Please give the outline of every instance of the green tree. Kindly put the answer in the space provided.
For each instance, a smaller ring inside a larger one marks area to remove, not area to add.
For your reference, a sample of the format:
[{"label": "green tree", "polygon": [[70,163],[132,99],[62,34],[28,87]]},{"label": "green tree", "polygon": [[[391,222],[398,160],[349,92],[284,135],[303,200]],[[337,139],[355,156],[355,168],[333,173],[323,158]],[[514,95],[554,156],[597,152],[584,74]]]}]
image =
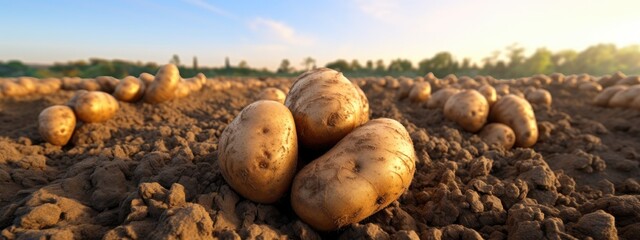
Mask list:
[{"label": "green tree", "polygon": [[241,60],[239,63],[238,67],[242,69],[248,69],[249,67],[248,63],[244,60]]},{"label": "green tree", "polygon": [[380,59],[376,61],[375,68],[375,72],[379,74],[383,74],[385,72],[386,68],[383,60],[381,59]]},{"label": "green tree", "polygon": [[388,71],[392,73],[401,74],[405,74],[413,70],[412,64],[410,60],[404,59],[398,59],[391,61],[391,62],[388,67]]},{"label": "green tree", "polygon": [[599,45],[592,46],[583,51],[579,53],[575,60],[576,71],[582,73],[588,73],[597,75],[601,75],[615,72],[617,69],[616,59],[615,59],[617,50],[616,46],[612,44],[597,44]]},{"label": "green tree", "polygon": [[193,68],[194,70],[198,70],[198,61],[196,56],[194,56],[193,59]]},{"label": "green tree", "polygon": [[277,73],[284,73],[284,74],[292,72],[292,69],[290,65],[290,61],[287,59],[283,59],[278,69],[277,68]]},{"label": "green tree", "polygon": [[426,59],[419,62],[418,67],[418,73],[421,75],[428,74],[426,73],[431,72],[437,76],[444,76],[453,73],[457,71],[458,64],[453,58],[451,54],[447,52],[440,52],[430,59]]},{"label": "green tree", "polygon": [[301,64],[305,66],[305,70],[309,71],[307,70],[315,69],[316,60],[310,57],[306,57]]},{"label": "green tree", "polygon": [[550,74],[554,72],[555,68],[553,62],[553,55],[550,51],[545,48],[539,48],[533,55],[525,60],[521,65],[521,69],[519,73],[522,76],[529,76],[537,74]]},{"label": "green tree", "polygon": [[372,72],[374,69],[374,65],[372,60],[367,60],[366,63],[366,69],[370,72]]},{"label": "green tree", "polygon": [[169,63],[175,64],[176,66],[180,66],[180,62],[181,63],[178,55],[176,54],[174,54],[170,60]]},{"label": "green tree", "polygon": [[326,64],[325,66],[328,68],[335,69],[333,70],[344,72],[350,72],[351,70],[349,63],[346,60],[340,59],[337,60]]}]

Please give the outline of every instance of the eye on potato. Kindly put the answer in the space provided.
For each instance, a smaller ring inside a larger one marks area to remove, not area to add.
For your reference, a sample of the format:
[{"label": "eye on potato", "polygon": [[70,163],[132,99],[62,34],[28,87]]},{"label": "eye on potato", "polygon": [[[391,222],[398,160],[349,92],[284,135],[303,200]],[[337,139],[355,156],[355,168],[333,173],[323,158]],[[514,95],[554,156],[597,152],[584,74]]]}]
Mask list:
[{"label": "eye on potato", "polygon": [[432,95],[427,102],[427,108],[433,109],[436,108],[443,108],[446,102],[450,97],[459,92],[460,92],[460,90],[455,88],[444,88],[437,91],[433,94]]},{"label": "eye on potato", "polygon": [[119,107],[118,101],[111,95],[104,92],[96,91],[90,91],[83,94],[79,95],[75,102],[74,109],[78,119],[84,122],[90,123],[97,122],[102,122],[114,117]]},{"label": "eye on potato", "polygon": [[318,68],[302,74],[295,80],[285,101],[285,105],[290,109],[294,117],[300,143],[307,148],[318,150],[325,149],[333,145],[362,123],[365,116],[362,99],[355,85],[339,72],[326,68]]},{"label": "eye on potato", "polygon": [[424,102],[428,100],[431,96],[431,85],[427,82],[419,82],[414,85],[409,94],[409,97],[410,101],[415,102]]},{"label": "eye on potato", "polygon": [[515,145],[519,147],[531,147],[537,142],[538,136],[538,129],[536,120],[533,109],[528,101],[523,98],[510,94],[499,99],[491,108],[489,118],[492,122],[503,123],[510,127],[514,132],[516,137],[516,141]]},{"label": "eye on potato", "polygon": [[268,87],[268,88],[263,89],[258,96],[259,101],[260,100],[270,100],[278,102],[284,104],[286,98],[286,94],[281,90],[277,88],[272,87]]},{"label": "eye on potato", "polygon": [[145,85],[141,80],[137,78],[132,76],[128,76],[121,80],[117,85],[112,95],[118,100],[126,102],[135,102],[139,100],[143,97],[145,90]]},{"label": "eye on potato", "polygon": [[241,195],[253,201],[261,203],[273,203],[283,196],[289,189],[296,170],[298,150],[298,146],[295,122],[288,108],[278,102],[267,100],[261,100],[253,103],[244,108],[240,113],[226,128],[220,137],[218,152],[218,160],[223,177],[231,187]]},{"label": "eye on potato", "polygon": [[179,71],[176,65],[172,64],[166,64],[159,69],[155,77],[155,78],[145,90],[144,101],[148,103],[154,104],[163,102],[168,101],[173,99],[177,88],[181,78],[180,79]]},{"label": "eye on potato", "polygon": [[416,157],[412,141],[404,126],[392,119],[376,119],[368,122],[350,133],[326,153],[304,167],[295,177],[291,192],[291,203],[294,211],[302,220],[317,230],[327,231],[336,229],[362,220],[387,206],[400,197],[402,193],[406,191],[411,183],[415,170],[415,161]]},{"label": "eye on potato", "polygon": [[516,139],[515,134],[512,129],[508,126],[504,124],[498,123],[490,123],[483,127],[479,134],[480,137],[489,145],[497,145],[502,147],[506,150],[511,149],[514,144]]},{"label": "eye on potato", "polygon": [[70,139],[74,131],[76,123],[76,118],[74,112],[70,107],[63,105],[54,105],[43,110],[38,117],[38,130],[43,139],[51,144],[61,146],[66,145]]},{"label": "eye on potato", "polygon": [[489,112],[489,104],[484,96],[475,90],[465,90],[451,96],[446,102],[444,108],[444,117],[455,122],[465,130],[471,132],[477,132],[485,125]]}]

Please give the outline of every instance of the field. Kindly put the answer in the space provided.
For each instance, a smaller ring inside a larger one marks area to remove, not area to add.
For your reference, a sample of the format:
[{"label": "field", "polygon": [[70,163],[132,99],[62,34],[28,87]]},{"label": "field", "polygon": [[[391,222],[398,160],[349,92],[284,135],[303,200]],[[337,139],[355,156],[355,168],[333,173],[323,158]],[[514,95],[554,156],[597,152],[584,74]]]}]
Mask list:
[{"label": "field", "polygon": [[[112,119],[102,123],[79,123],[69,144],[59,147],[46,143],[38,132],[38,114],[48,106],[66,103],[75,93],[71,90],[61,90],[48,94],[33,93],[24,96],[0,98],[0,238],[15,239],[304,239],[582,239],[589,237],[596,239],[636,239],[640,234],[640,109],[595,106],[591,103],[601,89],[585,87],[584,83],[603,82],[599,77],[568,76],[561,80],[544,76],[514,80],[475,79],[476,84],[507,85],[512,93],[524,93],[531,87],[547,89],[554,99],[551,106],[532,103],[540,135],[538,142],[531,148],[515,148],[508,150],[486,144],[478,135],[468,132],[444,117],[442,109],[425,108],[424,104],[400,97],[401,84],[406,78],[360,78],[351,80],[360,85],[369,100],[371,119],[386,117],[399,121],[410,134],[417,155],[415,176],[408,191],[390,205],[363,221],[329,232],[316,231],[296,216],[287,197],[272,205],[258,204],[239,196],[223,179],[217,159],[218,140],[225,128],[245,106],[255,101],[263,88],[270,87],[288,89],[293,79],[208,78],[202,89],[182,98],[158,104],[120,102],[120,108]],[[464,88],[463,81],[450,77],[431,85],[433,93],[446,86]],[[423,77],[413,81],[426,81]]]}]

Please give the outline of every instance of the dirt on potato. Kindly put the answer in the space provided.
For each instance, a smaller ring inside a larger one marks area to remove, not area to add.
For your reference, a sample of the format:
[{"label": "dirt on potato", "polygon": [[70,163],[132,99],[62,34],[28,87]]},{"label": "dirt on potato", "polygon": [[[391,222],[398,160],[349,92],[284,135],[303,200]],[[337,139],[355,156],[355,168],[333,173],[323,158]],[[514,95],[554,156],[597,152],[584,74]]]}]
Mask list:
[{"label": "dirt on potato", "polygon": [[[542,84],[553,96],[552,106],[534,105],[540,136],[533,148],[516,148],[506,151],[489,146],[477,135],[465,131],[455,123],[445,119],[441,109],[429,109],[407,99],[399,100],[399,91],[368,81],[362,88],[369,100],[372,119],[383,117],[396,119],[406,127],[412,138],[418,158],[414,179],[409,190],[389,206],[359,223],[331,232],[318,232],[300,220],[291,209],[288,196],[273,205],[257,204],[240,196],[231,189],[220,173],[217,158],[218,137],[243,107],[258,99],[260,93],[265,87],[289,88],[292,79],[263,79],[263,84],[238,78],[208,80],[228,87],[215,87],[211,84],[185,98],[154,105],[122,102],[116,116],[104,123],[79,123],[69,144],[61,148],[44,142],[37,129],[38,113],[48,106],[65,103],[73,95],[73,91],[62,91],[52,94],[0,99],[0,239],[332,239],[586,239],[637,239],[640,233],[640,110],[598,107],[590,103],[598,93],[564,85]],[[509,81],[510,88],[524,91],[525,87]]]}]

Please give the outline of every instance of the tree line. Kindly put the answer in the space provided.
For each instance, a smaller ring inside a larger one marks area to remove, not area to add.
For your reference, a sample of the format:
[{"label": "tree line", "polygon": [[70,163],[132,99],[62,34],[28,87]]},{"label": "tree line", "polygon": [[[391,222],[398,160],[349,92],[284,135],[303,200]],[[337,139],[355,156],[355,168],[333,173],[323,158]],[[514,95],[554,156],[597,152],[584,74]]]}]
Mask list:
[{"label": "tree line", "polygon": [[[545,48],[536,49],[530,56],[524,56],[525,49],[514,44],[485,58],[479,63],[472,63],[469,58],[457,59],[449,52],[439,52],[430,58],[426,58],[416,64],[407,59],[394,59],[387,64],[382,60],[368,60],[362,64],[357,60],[348,61],[343,59],[334,60],[324,66],[341,71],[348,76],[421,76],[431,72],[440,77],[450,74],[474,76],[479,75],[489,75],[499,78],[512,78],[542,74],[550,74],[556,72],[567,74],[575,74],[586,73],[599,76],[621,71],[627,74],[640,75],[640,45],[632,45],[620,48],[613,44],[599,44],[591,46],[582,51],[567,50],[552,52]],[[121,78],[131,75],[136,76],[143,72],[155,73],[159,66],[155,63],[134,62],[119,60],[91,59],[64,63],[56,63],[50,66],[40,66],[28,65],[16,60],[0,62],[0,77],[32,76],[42,78],[49,77],[78,77],[89,78],[106,75]],[[200,67],[195,56],[190,66],[181,62],[179,56],[175,55],[168,61],[178,65],[183,76],[190,76],[201,72],[210,77],[217,76],[295,76],[305,71],[316,67],[316,61],[310,57],[303,59],[300,64],[294,64],[287,59],[283,59],[276,71],[271,71],[265,68],[261,69],[251,68],[246,61],[241,61],[235,66],[230,64],[229,58],[225,58],[224,66],[218,67]]]}]

